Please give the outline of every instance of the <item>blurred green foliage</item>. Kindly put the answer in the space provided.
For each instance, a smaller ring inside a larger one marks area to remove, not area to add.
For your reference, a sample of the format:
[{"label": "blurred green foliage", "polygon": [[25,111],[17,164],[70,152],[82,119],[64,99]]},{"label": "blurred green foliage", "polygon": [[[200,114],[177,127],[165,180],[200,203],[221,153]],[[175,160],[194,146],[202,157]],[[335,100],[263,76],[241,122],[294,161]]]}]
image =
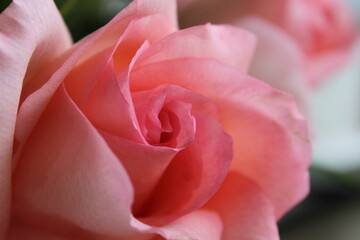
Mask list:
[{"label": "blurred green foliage", "polygon": [[92,32],[104,25],[109,21],[122,9],[129,3],[132,1],[130,0],[54,0],[59,9],[69,29],[75,42]]},{"label": "blurred green foliage", "polygon": [[[110,20],[122,9],[132,1],[130,0],[54,0],[63,17],[70,31],[75,42],[92,32],[104,25]],[[0,0],[0,11],[2,12],[11,2],[11,0]]]},{"label": "blurred green foliage", "polygon": [[0,0],[0,12],[2,12],[11,2],[11,0]]}]

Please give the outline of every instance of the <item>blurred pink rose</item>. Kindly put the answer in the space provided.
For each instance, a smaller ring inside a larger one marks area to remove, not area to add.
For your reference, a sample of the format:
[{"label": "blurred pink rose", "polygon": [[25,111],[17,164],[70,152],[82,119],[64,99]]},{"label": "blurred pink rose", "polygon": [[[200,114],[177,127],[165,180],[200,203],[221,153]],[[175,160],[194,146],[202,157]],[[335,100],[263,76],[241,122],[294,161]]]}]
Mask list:
[{"label": "blurred pink rose", "polygon": [[307,194],[310,147],[305,124],[291,97],[245,74],[254,48],[254,37],[246,31],[228,26],[205,25],[178,31],[176,22],[175,1],[145,0],[134,1],[105,26],[72,46],[67,30],[53,2],[16,0],[0,15],[0,85],[1,98],[0,165],[0,238],[13,240],[32,239],[193,239],[201,240],[278,239],[276,220]]},{"label": "blurred pink rose", "polygon": [[[295,45],[299,52],[297,55],[301,55],[301,66],[299,66],[306,82],[312,87],[316,86],[328,76],[345,63],[351,53],[356,34],[354,17],[352,13],[341,0],[227,0],[223,1],[217,0],[178,0],[180,12],[180,22],[182,26],[187,27],[209,22],[214,23],[230,23],[242,26],[243,21],[249,22],[249,18],[257,22],[249,24],[257,30],[264,29],[268,34],[260,32],[260,42],[266,41],[266,35],[270,34],[270,38],[273,39],[275,35],[288,35],[278,39],[276,45],[281,46],[284,41],[292,43],[284,43],[286,49],[281,51],[280,55],[284,55],[289,44]],[[288,53],[288,58],[292,62],[295,57]],[[272,84],[273,79],[262,79]],[[271,61],[277,61],[276,53]],[[261,65],[256,68],[266,68],[266,65]],[[259,65],[255,60],[252,65]],[[264,20],[255,20],[260,17]],[[271,31],[272,27],[275,33]],[[286,66],[290,65],[285,62]],[[279,50],[277,46],[274,47]]]}]

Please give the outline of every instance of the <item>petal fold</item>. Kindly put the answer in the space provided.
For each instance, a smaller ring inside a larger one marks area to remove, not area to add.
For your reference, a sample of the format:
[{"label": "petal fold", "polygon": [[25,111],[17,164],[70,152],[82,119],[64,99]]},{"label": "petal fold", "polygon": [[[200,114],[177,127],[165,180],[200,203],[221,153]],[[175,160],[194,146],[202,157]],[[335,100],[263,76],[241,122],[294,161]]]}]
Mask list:
[{"label": "petal fold", "polygon": [[48,60],[59,55],[71,46],[71,39],[60,15],[57,10],[53,1],[43,1],[37,0],[33,1],[19,0],[14,0],[11,5],[0,14],[0,125],[1,126],[0,135],[0,238],[3,238],[8,225],[8,221],[10,204],[10,188],[12,148],[16,118],[22,87],[31,84],[37,84],[30,81],[42,68],[46,64]]},{"label": "petal fold", "polygon": [[309,100],[311,92],[311,86],[307,83],[305,73],[303,72],[304,66],[303,60],[305,56],[292,38],[287,35],[276,26],[265,20],[257,17],[247,17],[236,23],[240,26],[256,34],[258,40],[256,49],[253,60],[250,67],[249,74],[260,80],[262,80],[269,84],[275,88],[292,94],[296,99],[300,109],[303,114],[307,115],[309,110]]},{"label": "petal fold", "polygon": [[288,94],[277,91],[261,81],[252,78],[237,70],[212,59],[200,59],[191,58],[187,59],[177,59],[150,64],[139,68],[132,72],[131,88],[135,90],[142,90],[151,89],[160,84],[175,84],[199,93],[209,98],[216,104],[219,114],[221,124],[225,130],[234,139],[234,160],[231,168],[248,177],[259,185],[269,197],[274,204],[276,216],[279,217],[307,194],[309,185],[307,168],[310,162],[311,149],[308,134],[306,122],[297,110],[295,102]]},{"label": "petal fold", "polygon": [[[97,63],[92,62],[93,66],[100,63],[102,65],[97,65],[97,69],[101,71],[106,64],[113,52],[111,48],[114,48],[128,28],[131,22],[145,17],[145,23],[152,20],[146,17],[151,15],[162,16],[167,16],[169,20],[167,25],[163,31],[156,31],[163,35],[155,37],[161,38],[164,35],[177,29],[177,24],[175,20],[176,12],[176,2],[172,0],[164,2],[157,0],[136,0],[131,3],[116,16],[106,25],[83,39],[74,45],[70,52],[68,51],[62,64],[57,70],[43,86],[28,97],[19,110],[16,130],[17,140],[21,142],[25,140],[52,96],[61,83],[72,71],[74,67],[87,61],[96,55],[101,54],[110,49],[108,55],[104,55]],[[144,26],[141,24],[134,24],[136,32],[136,26]],[[157,17],[156,20],[163,19],[163,17]],[[165,27],[165,24],[160,25]],[[91,83],[96,85],[96,82]]]},{"label": "petal fold", "polygon": [[221,188],[209,203],[205,207],[205,209],[210,209],[219,213],[224,225],[224,229],[221,238],[223,240],[243,239],[250,240],[279,240],[279,238],[274,210],[271,202],[267,197],[255,183],[249,179],[237,173],[230,172]]},{"label": "petal fold", "polygon": [[225,178],[230,166],[233,154],[232,149],[232,140],[230,136],[226,134],[220,125],[212,118],[200,112],[193,112],[196,120],[196,132],[194,141],[191,145],[177,154],[172,161],[164,173],[162,178],[149,201],[139,213],[138,218],[142,221],[153,226],[160,226],[168,223],[203,206],[216,192],[220,187]]},{"label": "petal fold", "polygon": [[198,26],[178,31],[165,37],[165,38],[157,42],[150,48],[142,54],[137,61],[134,68],[144,65],[167,60],[172,59],[191,57],[200,58],[213,58],[235,67],[236,67],[245,72],[246,72],[249,66],[255,47],[256,40],[254,34],[242,29],[225,25],[219,25],[219,26],[207,24],[203,26]]},{"label": "petal fold", "polygon": [[130,227],[131,207],[133,200],[133,188],[129,178],[119,159],[116,157],[96,130],[77,108],[75,104],[70,100],[63,87],[60,87],[48,105],[44,113],[30,136],[19,160],[17,168],[14,174],[14,217],[19,221],[53,231],[65,232],[72,229],[71,234],[84,231],[115,236],[127,236],[132,234],[134,230]]}]

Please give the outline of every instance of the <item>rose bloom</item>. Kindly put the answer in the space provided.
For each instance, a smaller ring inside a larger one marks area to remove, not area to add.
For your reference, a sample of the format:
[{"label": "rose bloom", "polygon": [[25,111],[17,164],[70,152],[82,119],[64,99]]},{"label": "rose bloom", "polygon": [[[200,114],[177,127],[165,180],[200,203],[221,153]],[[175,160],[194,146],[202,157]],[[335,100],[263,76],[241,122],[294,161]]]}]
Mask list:
[{"label": "rose bloom", "polygon": [[36,0],[15,0],[0,16],[0,94],[0,142],[0,239],[20,240],[25,239],[129,239],[134,240],[153,239],[190,240],[279,239],[276,221],[307,194],[310,147],[305,122],[291,96],[245,74],[255,47],[255,38],[251,33],[231,26],[205,25],[178,31],[175,1],[147,0],[135,0],[102,28],[73,45],[66,28],[53,2]]},{"label": "rose bloom", "polygon": [[308,99],[312,92],[312,88],[317,87],[350,59],[356,37],[355,19],[353,14],[342,0],[211,0],[178,0],[181,26],[188,27],[208,22],[215,23],[229,23],[246,28],[256,34],[258,38],[258,47],[251,65],[250,75],[267,82],[273,86],[282,90],[290,92],[295,96],[303,112],[308,113]]}]

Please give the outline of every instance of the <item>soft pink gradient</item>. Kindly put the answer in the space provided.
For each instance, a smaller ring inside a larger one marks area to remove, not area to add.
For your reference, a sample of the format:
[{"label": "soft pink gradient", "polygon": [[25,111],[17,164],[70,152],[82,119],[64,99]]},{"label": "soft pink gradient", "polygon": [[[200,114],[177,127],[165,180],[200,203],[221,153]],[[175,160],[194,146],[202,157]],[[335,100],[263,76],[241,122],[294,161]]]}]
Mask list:
[{"label": "soft pink gradient", "polygon": [[[29,239],[127,239],[131,240],[182,239],[214,240],[253,239],[278,239],[276,220],[305,196],[308,190],[307,170],[310,157],[310,148],[305,121],[298,113],[293,98],[247,75],[255,45],[255,38],[249,32],[229,26],[204,25],[179,31],[177,27],[175,1],[135,0],[106,25],[71,47],[69,37],[53,2],[26,4],[26,0],[17,0],[1,15],[0,24],[6,30],[0,40],[1,64],[7,64],[1,77],[1,141],[5,143],[1,149],[0,182],[1,192],[1,237],[12,240]],[[21,29],[15,37],[7,24],[7,20]],[[6,45],[18,44],[12,49]]]},{"label": "soft pink gradient", "polygon": [[47,63],[57,57],[71,46],[71,42],[70,37],[61,17],[54,5],[51,1],[22,1],[15,0],[0,16],[0,74],[1,78],[0,85],[0,176],[0,238],[4,238],[9,224],[11,189],[11,176],[13,141],[17,111],[19,106],[19,101],[22,87],[28,85],[32,77],[38,73],[43,68],[47,68]]},{"label": "soft pink gradient", "polygon": [[[214,23],[229,23],[242,26],[241,22],[243,19],[251,16],[260,18],[274,25],[276,31],[281,31],[289,36],[291,40],[297,45],[298,50],[303,56],[303,65],[300,69],[305,76],[305,80],[309,86],[316,87],[328,76],[345,63],[351,54],[354,41],[356,37],[356,31],[354,17],[350,10],[342,0],[229,0],[222,1],[217,0],[178,0],[179,5],[180,21],[183,27],[188,27],[209,22]],[[264,34],[259,34],[260,41],[266,41]],[[254,64],[264,67],[266,66],[261,65],[255,61]],[[270,82],[272,81],[264,77],[265,81]],[[289,52],[289,59],[293,58]],[[262,24],[260,20],[256,23]]]}]

